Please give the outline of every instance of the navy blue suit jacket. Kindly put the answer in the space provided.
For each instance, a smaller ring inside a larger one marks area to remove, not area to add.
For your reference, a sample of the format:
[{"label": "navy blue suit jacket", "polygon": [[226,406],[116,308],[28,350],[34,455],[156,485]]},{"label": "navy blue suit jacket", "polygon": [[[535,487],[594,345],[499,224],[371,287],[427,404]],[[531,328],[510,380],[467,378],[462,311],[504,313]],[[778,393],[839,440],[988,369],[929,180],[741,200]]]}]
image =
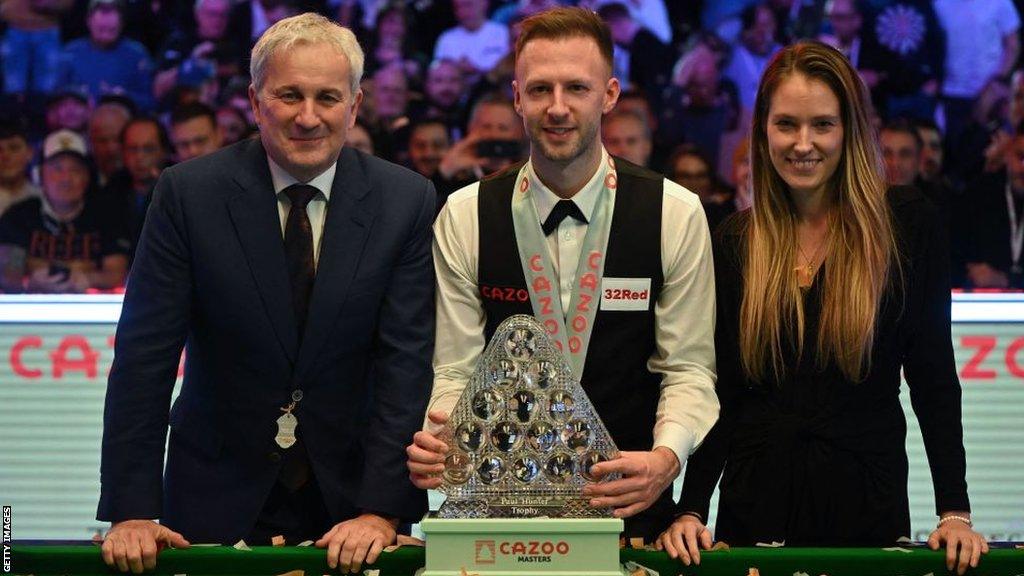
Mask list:
[{"label": "navy blue suit jacket", "polygon": [[[127,286],[105,401],[99,520],[157,518],[192,541],[232,543],[249,533],[278,476],[282,449],[275,444],[276,421],[296,388],[304,393],[294,413],[327,508],[335,523],[367,510],[413,522],[426,510],[426,495],[409,483],[404,447],[421,424],[431,388],[434,315],[431,231],[436,195],[430,182],[410,171],[345,147],[341,152],[326,217],[305,334],[297,335],[277,203],[264,148],[257,138],[165,170],[157,184]],[[185,379],[173,408],[168,410],[183,344],[186,350]],[[170,425],[166,470],[163,452]]]}]

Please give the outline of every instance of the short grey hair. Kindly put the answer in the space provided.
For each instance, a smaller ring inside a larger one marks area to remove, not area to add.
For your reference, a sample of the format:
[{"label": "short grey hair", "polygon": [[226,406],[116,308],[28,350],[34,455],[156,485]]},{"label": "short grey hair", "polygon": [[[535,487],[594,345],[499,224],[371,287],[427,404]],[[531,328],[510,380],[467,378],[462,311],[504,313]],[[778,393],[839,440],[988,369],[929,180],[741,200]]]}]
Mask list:
[{"label": "short grey hair", "polygon": [[288,49],[298,44],[315,44],[324,43],[333,47],[348,60],[350,71],[350,88],[353,95],[358,92],[364,69],[364,54],[354,34],[348,29],[320,15],[313,13],[306,13],[282,19],[264,32],[255,45],[251,52],[250,74],[254,87],[258,90],[262,87],[266,65],[270,58],[275,52]]}]

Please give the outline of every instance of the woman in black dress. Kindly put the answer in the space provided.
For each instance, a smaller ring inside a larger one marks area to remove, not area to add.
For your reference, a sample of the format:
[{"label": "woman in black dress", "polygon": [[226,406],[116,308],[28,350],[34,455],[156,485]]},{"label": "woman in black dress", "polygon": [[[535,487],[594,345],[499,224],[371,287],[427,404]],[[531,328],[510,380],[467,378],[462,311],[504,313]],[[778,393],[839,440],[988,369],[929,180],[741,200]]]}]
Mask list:
[{"label": "woman in black dress", "polygon": [[966,486],[959,386],[951,346],[947,242],[935,208],[913,188],[886,189],[880,156],[869,120],[869,100],[863,82],[841,53],[818,42],[803,42],[782,50],[771,62],[761,80],[755,107],[752,136],[753,208],[727,218],[715,235],[718,391],[722,407],[720,420],[687,464],[679,517],[659,538],[659,545],[687,564],[712,544],[704,524],[712,492],[721,475],[716,539],[738,547],[777,542],[792,546],[887,546],[910,534],[907,488],[906,423],[899,399],[901,367],[905,373],[926,447],[935,490],[938,525],[928,541],[932,548],[947,547],[947,566],[975,566],[988,544],[971,527]]}]

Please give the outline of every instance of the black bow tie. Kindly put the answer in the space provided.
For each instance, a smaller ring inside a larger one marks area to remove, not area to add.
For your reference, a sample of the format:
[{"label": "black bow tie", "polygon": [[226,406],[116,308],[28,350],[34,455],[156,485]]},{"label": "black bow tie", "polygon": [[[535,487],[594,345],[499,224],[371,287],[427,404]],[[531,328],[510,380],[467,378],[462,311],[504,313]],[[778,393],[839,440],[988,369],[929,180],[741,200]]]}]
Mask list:
[{"label": "black bow tie", "polygon": [[542,230],[546,236],[552,233],[566,217],[571,217],[582,223],[587,223],[588,221],[578,206],[571,200],[563,199],[558,201],[547,218],[542,225]]}]

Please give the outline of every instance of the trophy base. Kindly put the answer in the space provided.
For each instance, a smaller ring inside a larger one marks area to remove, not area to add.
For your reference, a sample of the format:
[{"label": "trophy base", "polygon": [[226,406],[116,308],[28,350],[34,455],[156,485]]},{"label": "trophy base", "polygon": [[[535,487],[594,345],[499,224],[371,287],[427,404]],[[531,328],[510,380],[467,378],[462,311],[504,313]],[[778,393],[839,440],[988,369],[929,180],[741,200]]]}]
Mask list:
[{"label": "trophy base", "polygon": [[623,528],[623,520],[613,518],[485,518],[453,519],[439,518],[427,515],[420,525],[427,539],[425,576],[449,576],[461,574],[484,576],[624,576],[619,561],[619,535]]},{"label": "trophy base", "polygon": [[494,497],[487,500],[470,498],[450,498],[444,501],[436,515],[437,518],[451,519],[516,518],[611,518],[612,508],[592,508],[587,498],[518,498],[514,496],[507,497]]}]

